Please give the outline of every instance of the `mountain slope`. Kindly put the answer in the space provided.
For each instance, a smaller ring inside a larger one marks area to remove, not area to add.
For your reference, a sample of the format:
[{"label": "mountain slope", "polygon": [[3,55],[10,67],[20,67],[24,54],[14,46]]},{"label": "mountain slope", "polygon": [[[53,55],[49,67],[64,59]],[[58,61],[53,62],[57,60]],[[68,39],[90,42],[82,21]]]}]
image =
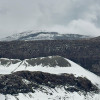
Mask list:
[{"label": "mountain slope", "polygon": [[74,41],[68,40],[46,40],[44,41],[16,41],[4,42],[0,42],[0,58],[4,58],[19,59],[27,59],[39,57],[48,56],[59,55],[69,59],[77,63],[86,69],[87,69],[100,76],[100,41],[88,40],[72,40]]},{"label": "mountain slope", "polygon": [[87,39],[92,38],[90,36],[75,34],[60,34],[57,32],[41,32],[37,31],[39,32],[29,31],[25,31],[27,32],[24,32],[12,35],[13,36],[4,37],[6,38],[1,39],[1,41],[7,41],[22,40],[26,41],[39,40],[74,40]]},{"label": "mountain slope", "polygon": [[78,100],[100,100],[100,77],[88,71],[70,60],[62,57],[60,56],[50,56],[48,57],[44,57],[28,59],[23,60],[13,59],[1,58],[0,61],[0,98],[3,100],[34,100]]}]

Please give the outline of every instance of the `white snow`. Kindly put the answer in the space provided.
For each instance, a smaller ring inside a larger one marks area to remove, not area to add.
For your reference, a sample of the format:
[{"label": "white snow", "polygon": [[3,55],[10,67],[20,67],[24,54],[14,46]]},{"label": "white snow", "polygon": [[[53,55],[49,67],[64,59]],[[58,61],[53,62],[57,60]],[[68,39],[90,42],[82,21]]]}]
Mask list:
[{"label": "white snow", "polygon": [[25,79],[22,79],[23,82],[27,85],[31,83],[31,82]]},{"label": "white snow", "polygon": [[54,35],[52,34],[42,34],[44,33],[40,34],[34,38],[32,39],[37,40],[46,40],[44,39],[52,40]]}]

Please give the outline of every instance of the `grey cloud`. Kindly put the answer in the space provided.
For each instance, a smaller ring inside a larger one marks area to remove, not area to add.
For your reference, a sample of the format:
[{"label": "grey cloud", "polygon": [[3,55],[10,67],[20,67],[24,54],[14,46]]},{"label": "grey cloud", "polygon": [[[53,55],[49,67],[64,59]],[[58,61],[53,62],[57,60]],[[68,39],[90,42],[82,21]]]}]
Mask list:
[{"label": "grey cloud", "polygon": [[3,37],[6,35],[7,36],[12,34],[15,33],[23,31],[37,29],[35,30],[40,30],[57,31],[63,33],[75,33],[91,35],[100,35],[100,12],[100,0],[0,0],[0,36]]}]

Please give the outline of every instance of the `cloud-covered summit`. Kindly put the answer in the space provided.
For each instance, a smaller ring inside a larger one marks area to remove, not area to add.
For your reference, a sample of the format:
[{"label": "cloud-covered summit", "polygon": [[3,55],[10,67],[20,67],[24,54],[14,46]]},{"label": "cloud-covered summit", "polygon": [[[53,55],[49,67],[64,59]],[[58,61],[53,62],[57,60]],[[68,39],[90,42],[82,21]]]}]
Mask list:
[{"label": "cloud-covered summit", "polygon": [[73,33],[89,35],[100,35],[100,0],[0,0],[0,37],[8,36],[9,35],[27,30],[42,30],[55,31],[63,33]]}]

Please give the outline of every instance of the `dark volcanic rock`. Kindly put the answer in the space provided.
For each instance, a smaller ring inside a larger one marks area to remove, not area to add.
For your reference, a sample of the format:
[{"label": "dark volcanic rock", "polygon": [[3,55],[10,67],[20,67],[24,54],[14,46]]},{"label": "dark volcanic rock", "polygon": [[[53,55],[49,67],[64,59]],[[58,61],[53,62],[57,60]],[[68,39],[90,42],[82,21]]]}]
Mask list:
[{"label": "dark volcanic rock", "polygon": [[50,57],[45,57],[41,58],[41,57],[29,59],[25,61],[29,62],[27,63],[33,66],[42,64],[42,66],[47,66],[54,67],[58,66],[63,67],[68,67],[72,65],[63,57],[59,56],[52,56]]},{"label": "dark volcanic rock", "polygon": [[[67,91],[73,92],[75,91],[77,92],[78,91],[93,92],[91,91],[96,92],[98,91],[97,87],[92,84],[88,79],[80,77],[74,77],[74,75],[70,74],[65,74],[59,75],[46,73],[40,72],[35,72],[23,71],[19,71],[21,72],[16,72],[12,74],[8,75],[2,75],[0,78],[0,93],[5,94],[14,94],[23,93],[34,92],[33,87],[35,90],[39,88],[40,85],[49,87],[50,88],[55,88],[57,86],[67,86],[69,87],[64,89]],[[26,79],[29,82],[25,82]]]},{"label": "dark volcanic rock", "polygon": [[0,57],[0,61],[1,65],[6,65],[15,64],[21,61],[19,60],[15,59],[17,60],[13,59],[7,59],[3,58],[5,59],[1,58]]},{"label": "dark volcanic rock", "polygon": [[0,93],[7,94],[13,94],[22,93],[26,93],[30,91],[33,92],[32,88],[27,85],[23,82],[21,77],[14,75],[5,75],[1,77],[0,80]]}]

